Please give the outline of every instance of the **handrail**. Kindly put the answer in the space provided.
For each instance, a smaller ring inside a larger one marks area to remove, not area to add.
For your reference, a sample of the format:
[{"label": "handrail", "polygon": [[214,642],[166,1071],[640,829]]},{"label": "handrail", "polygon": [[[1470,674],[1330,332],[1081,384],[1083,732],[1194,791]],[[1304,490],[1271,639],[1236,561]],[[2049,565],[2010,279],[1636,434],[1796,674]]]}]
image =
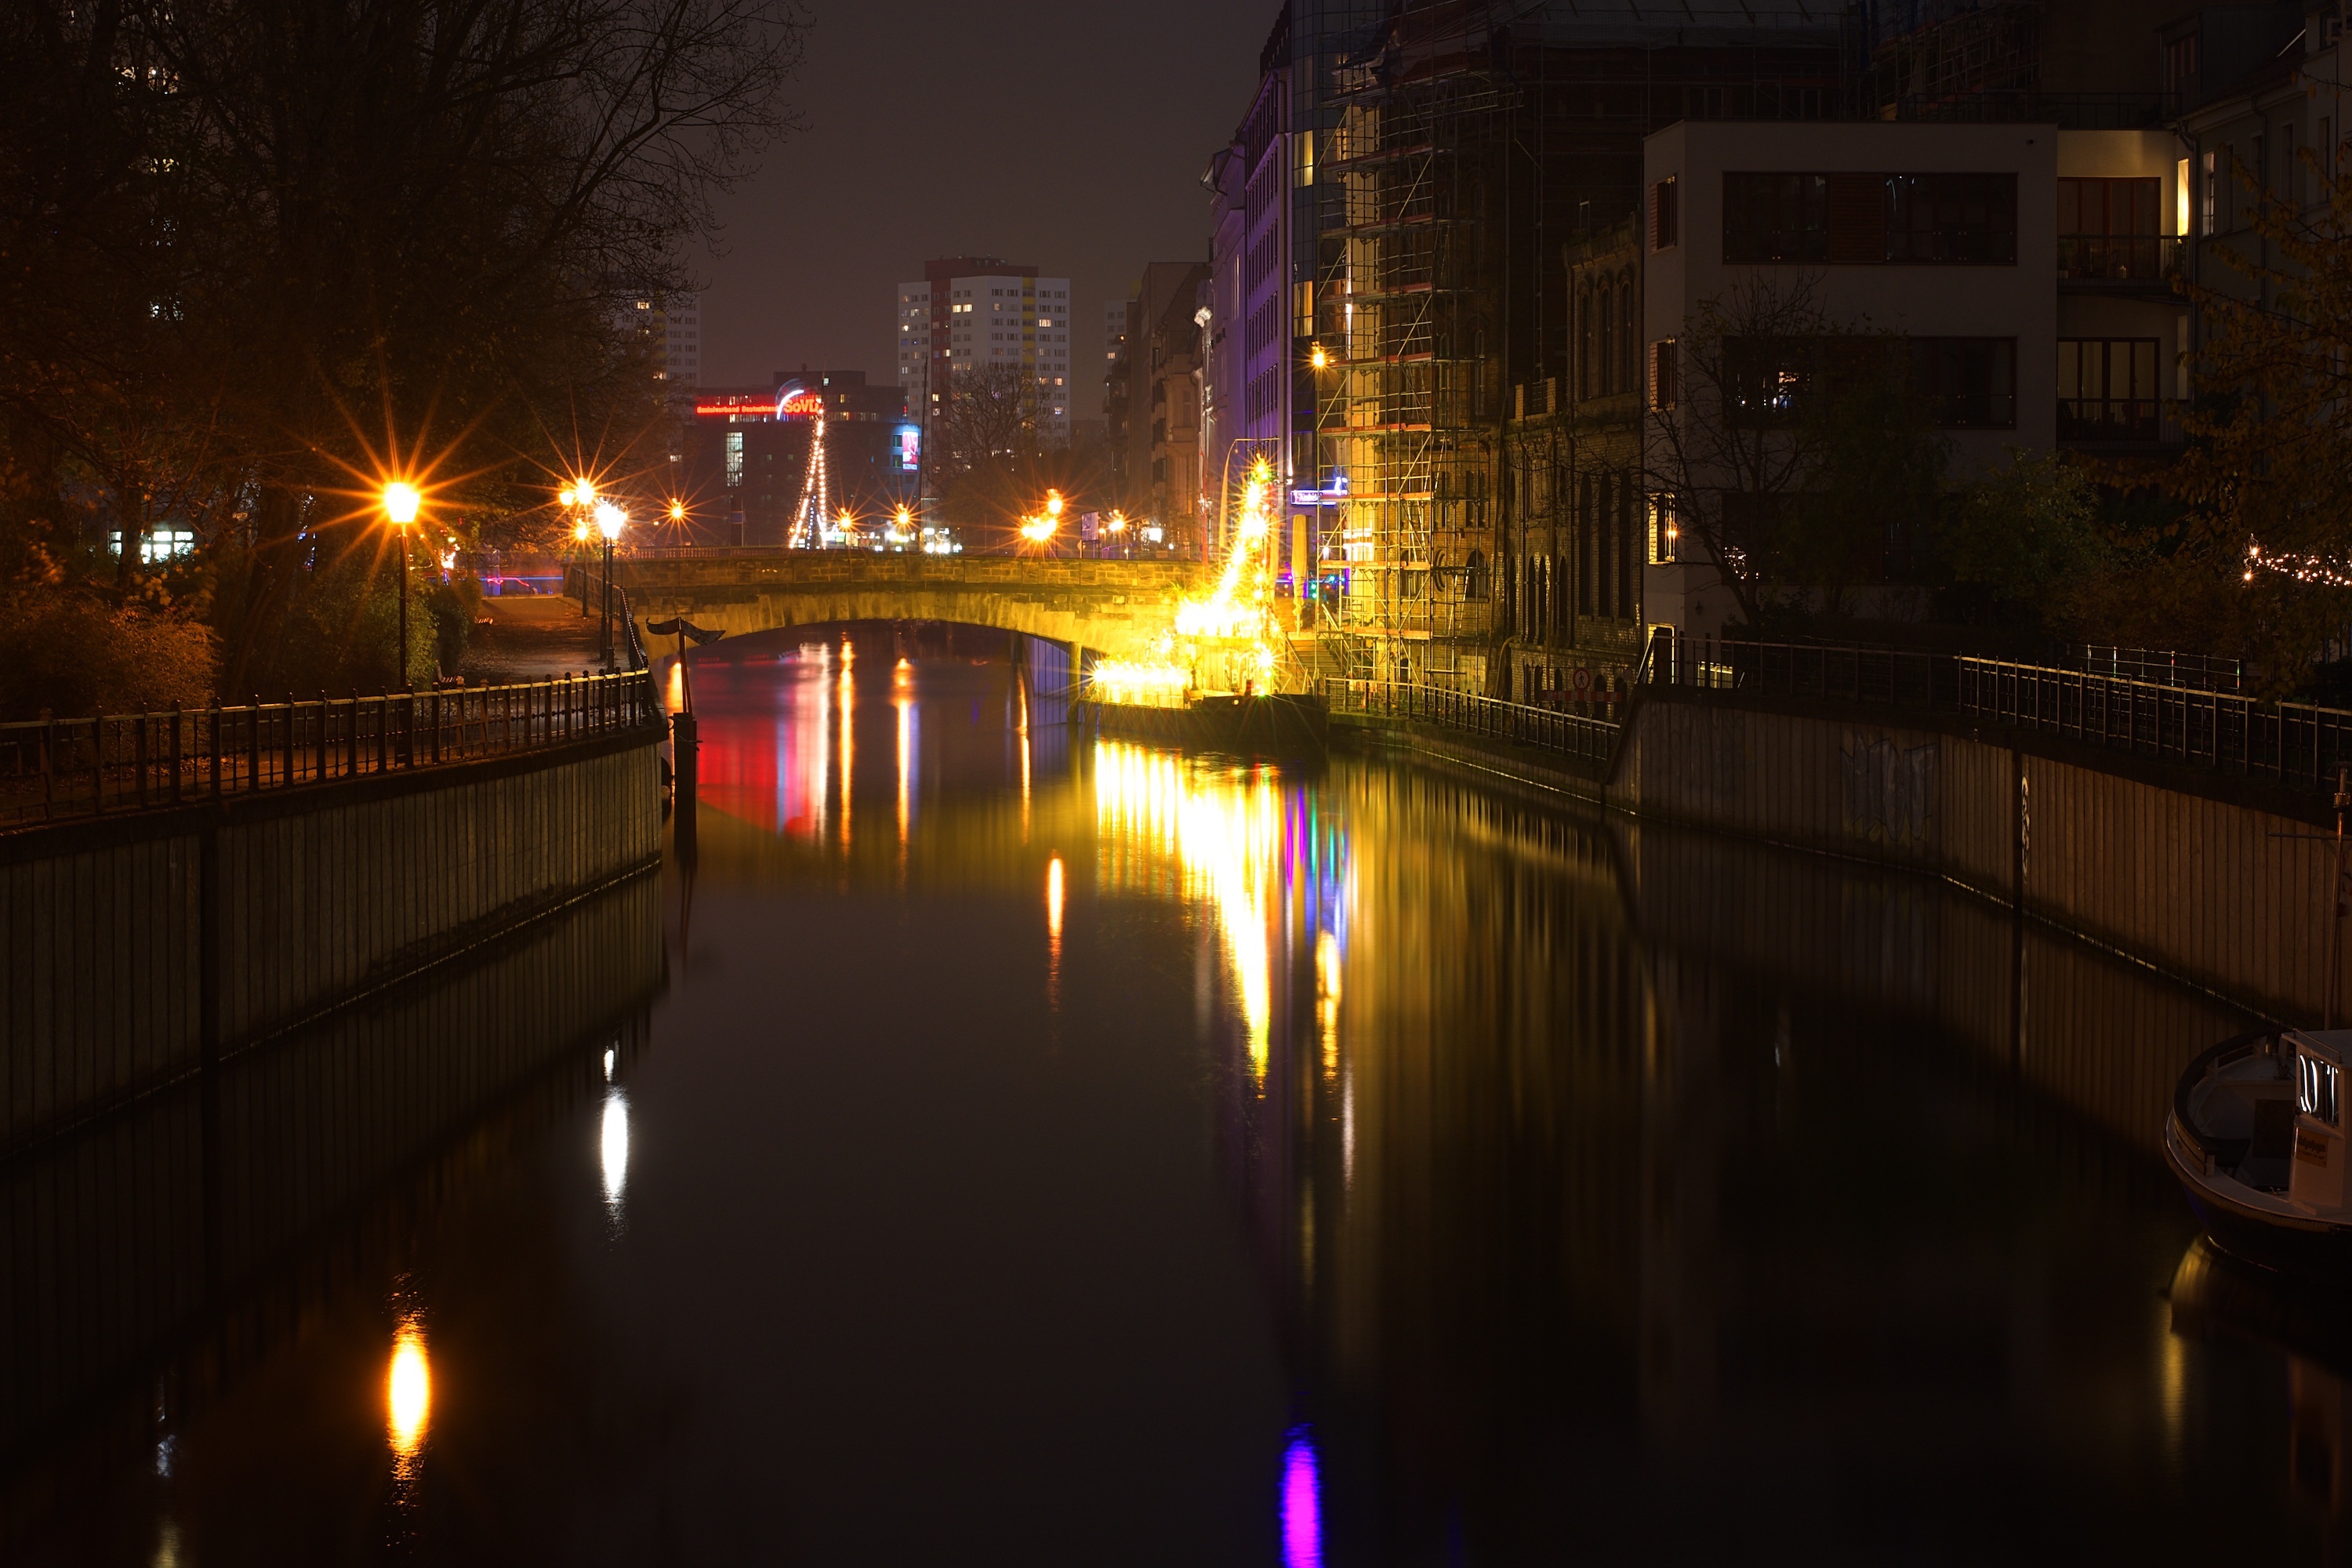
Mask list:
[{"label": "handrail", "polygon": [[0,723],[0,829],[152,809],[562,746],[583,739],[663,721],[650,672],[635,670],[495,686],[299,700],[146,713]]},{"label": "handrail", "polygon": [[[2184,660],[2181,681],[1979,657],[1870,647],[1677,637],[1663,631],[1654,636],[1638,669],[1638,684],[1924,713],[1944,713],[2058,736],[2084,745],[2311,789],[2333,789],[2340,769],[2352,765],[2352,711],[2295,702],[2269,702],[2221,688],[2236,678],[2220,660]],[[2140,655],[2129,662],[2151,669],[2154,657]]]},{"label": "handrail", "polygon": [[1330,710],[1422,721],[1594,762],[1606,762],[1613,755],[1621,725],[1612,721],[1586,718],[1568,712],[1408,682],[1327,679],[1322,687]]}]

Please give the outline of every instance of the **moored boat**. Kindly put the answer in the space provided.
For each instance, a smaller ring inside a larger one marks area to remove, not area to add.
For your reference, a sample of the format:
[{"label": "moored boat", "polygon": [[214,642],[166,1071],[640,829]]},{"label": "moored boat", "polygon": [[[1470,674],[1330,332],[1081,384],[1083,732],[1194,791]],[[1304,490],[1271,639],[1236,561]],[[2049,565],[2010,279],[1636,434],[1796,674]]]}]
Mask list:
[{"label": "moored boat", "polygon": [[2259,1030],[2227,1040],[2200,1054],[2181,1076],[2165,1128],[2164,1151],[2207,1232],[2221,1247],[2252,1262],[2304,1272],[2352,1276],[2352,1183],[2348,1184],[2343,1076],[2352,1029],[2315,1031]]}]

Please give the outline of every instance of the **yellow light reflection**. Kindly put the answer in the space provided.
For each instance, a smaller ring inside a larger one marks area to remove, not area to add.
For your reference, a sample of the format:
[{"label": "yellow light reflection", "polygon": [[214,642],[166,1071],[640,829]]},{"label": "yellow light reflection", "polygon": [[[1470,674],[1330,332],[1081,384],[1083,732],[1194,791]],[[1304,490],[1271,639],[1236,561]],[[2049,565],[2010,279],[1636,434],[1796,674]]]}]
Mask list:
[{"label": "yellow light reflection", "polygon": [[414,1312],[404,1320],[396,1332],[387,1376],[386,1395],[389,1440],[400,1469],[404,1473],[422,1451],[429,1420],[432,1391],[429,1365],[421,1320]]},{"label": "yellow light reflection", "polygon": [[1046,901],[1049,938],[1057,953],[1062,931],[1065,894],[1065,868],[1063,860],[1057,856],[1050,860],[1046,880]]},{"label": "yellow light reflection", "polygon": [[1200,777],[1177,755],[1106,741],[1096,746],[1097,817],[1108,847],[1137,842],[1163,857],[1172,853],[1181,871],[1183,896],[1206,899],[1215,910],[1230,958],[1252,1079],[1262,1093],[1269,1052],[1272,999],[1271,908],[1280,885],[1284,832],[1281,800],[1270,773],[1261,769],[1245,781]]},{"label": "yellow light reflection", "polygon": [[1318,933],[1316,948],[1316,965],[1322,1072],[1327,1081],[1336,1079],[1339,1055],[1338,1017],[1340,991],[1340,953],[1336,935],[1328,930]]}]

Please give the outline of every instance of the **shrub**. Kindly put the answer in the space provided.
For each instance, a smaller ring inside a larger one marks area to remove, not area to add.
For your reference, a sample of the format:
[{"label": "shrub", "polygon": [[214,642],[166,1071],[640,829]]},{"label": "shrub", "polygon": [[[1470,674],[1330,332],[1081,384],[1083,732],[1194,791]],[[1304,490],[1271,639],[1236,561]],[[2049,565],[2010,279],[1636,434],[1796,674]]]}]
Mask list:
[{"label": "shrub", "polygon": [[120,606],[75,589],[46,587],[18,591],[0,598],[0,719],[37,719],[44,710],[58,717],[163,710],[173,706],[200,707],[212,700],[219,664],[211,629],[198,622],[134,605]]}]

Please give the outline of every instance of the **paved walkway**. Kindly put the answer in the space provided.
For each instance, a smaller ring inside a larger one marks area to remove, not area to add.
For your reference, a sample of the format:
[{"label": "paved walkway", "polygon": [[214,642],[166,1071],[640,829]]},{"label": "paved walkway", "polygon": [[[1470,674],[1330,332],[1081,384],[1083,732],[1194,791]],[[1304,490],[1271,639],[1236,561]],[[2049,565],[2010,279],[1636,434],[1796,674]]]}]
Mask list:
[{"label": "paved walkway", "polygon": [[577,598],[555,596],[502,596],[484,599],[481,608],[488,623],[477,625],[460,668],[468,684],[490,684],[532,679],[601,668],[598,616],[582,615]]}]

